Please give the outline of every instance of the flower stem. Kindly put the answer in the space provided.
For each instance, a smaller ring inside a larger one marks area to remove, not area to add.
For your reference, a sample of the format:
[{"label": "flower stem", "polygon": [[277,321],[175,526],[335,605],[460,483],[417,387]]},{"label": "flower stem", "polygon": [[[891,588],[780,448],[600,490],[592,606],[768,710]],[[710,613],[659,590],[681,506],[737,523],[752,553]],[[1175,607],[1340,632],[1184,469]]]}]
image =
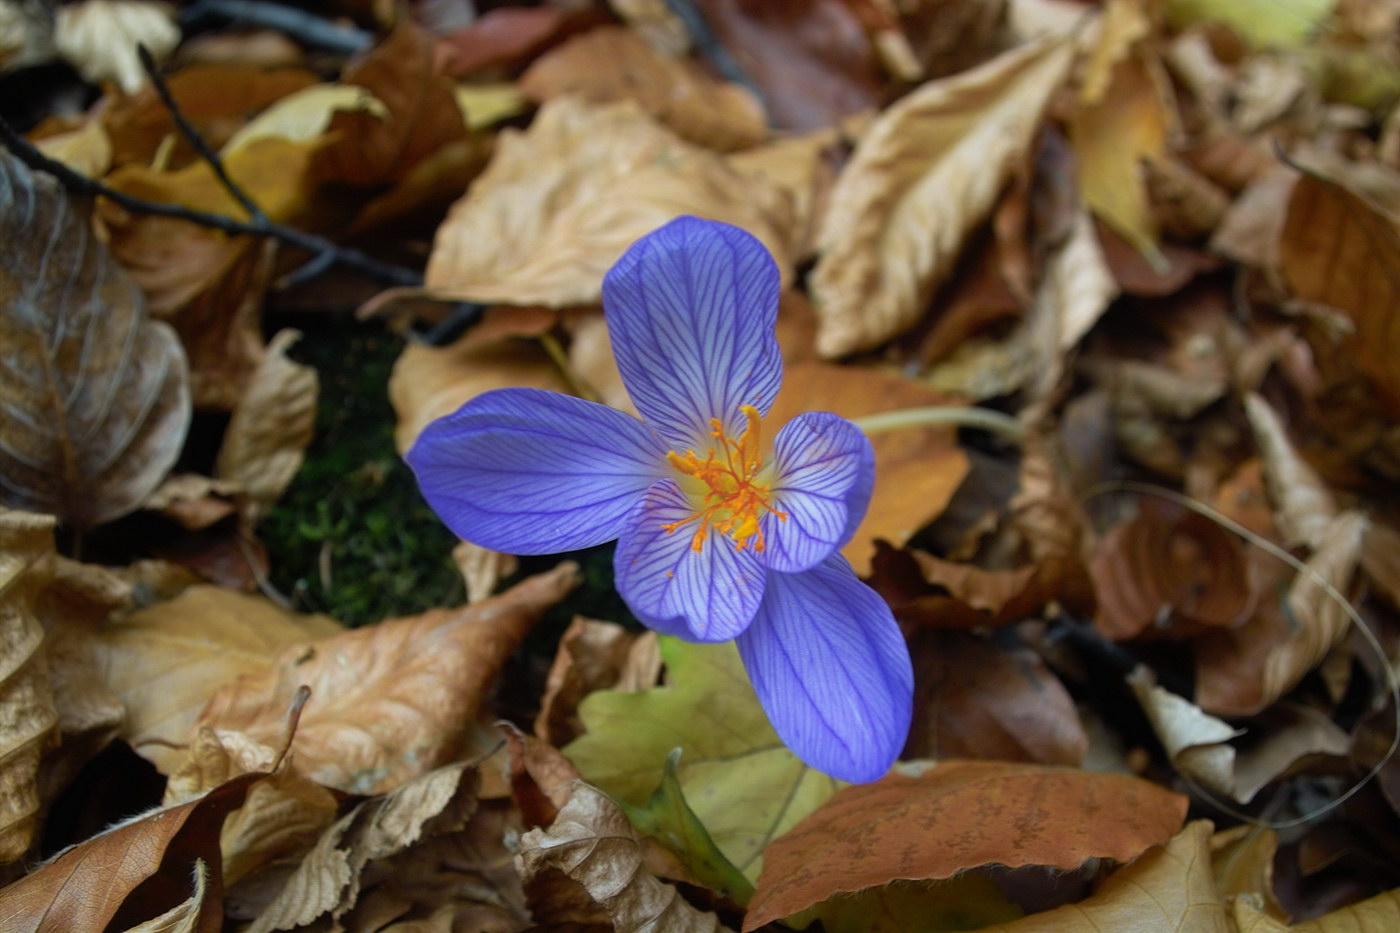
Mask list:
[{"label": "flower stem", "polygon": [[1016,443],[1022,442],[1025,435],[1024,428],[1018,420],[1004,413],[987,408],[956,406],[933,406],[885,412],[855,419],[854,423],[869,436],[899,429],[941,425],[976,428],[989,431]]}]

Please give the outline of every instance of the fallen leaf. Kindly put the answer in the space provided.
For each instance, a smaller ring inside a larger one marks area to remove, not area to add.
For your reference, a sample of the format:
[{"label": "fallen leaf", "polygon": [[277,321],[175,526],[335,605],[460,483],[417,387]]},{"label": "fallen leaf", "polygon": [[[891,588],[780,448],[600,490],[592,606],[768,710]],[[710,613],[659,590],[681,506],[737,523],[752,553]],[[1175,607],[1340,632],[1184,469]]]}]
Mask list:
[{"label": "fallen leaf", "polygon": [[922,551],[915,550],[907,554],[919,576],[928,585],[892,604],[901,620],[924,627],[970,629],[995,628],[1016,623],[1032,617],[1046,605],[1061,595],[1064,568],[1054,561],[1045,561],[1006,570],[988,570],[972,564],[946,561]]},{"label": "fallen leaf", "polygon": [[713,933],[723,928],[714,914],[703,913],[690,905],[675,888],[659,881],[642,867],[642,848],[626,816],[608,796],[580,780],[573,785],[573,795],[549,830],[533,829],[521,836],[519,861],[522,878],[527,884],[546,869],[557,869],[583,885],[593,899],[606,910],[618,930],[645,930],[661,933]]},{"label": "fallen leaf", "polygon": [[389,396],[396,415],[395,444],[401,453],[406,452],[426,426],[438,418],[452,413],[467,401],[488,390],[511,386],[526,386],[564,392],[570,388],[546,352],[533,341],[509,340],[484,344],[470,331],[445,348],[416,343],[407,343],[395,364],[388,383]]},{"label": "fallen leaf", "polygon": [[659,655],[655,656],[655,670],[650,678],[636,670],[638,660],[653,654],[655,638],[629,632],[620,625],[576,616],[560,638],[558,650],[549,671],[534,728],[537,735],[550,744],[561,746],[583,733],[583,725],[578,716],[578,705],[589,693],[604,689],[633,692],[654,686],[660,667]]},{"label": "fallen leaf", "polygon": [[1235,770],[1236,749],[1226,743],[1245,733],[1204,712],[1186,699],[1157,686],[1149,669],[1141,665],[1127,679],[1170,759],[1178,770],[1219,793],[1235,797]]},{"label": "fallen leaf", "polygon": [[310,687],[311,697],[298,724],[291,748],[299,768],[318,784],[356,794],[385,793],[454,758],[499,671],[544,610],[562,598],[578,581],[577,565],[565,561],[550,572],[534,576],[494,598],[458,610],[436,609],[418,616],[396,619],[285,649],[272,666],[224,685],[213,696],[194,725],[240,735],[241,739],[276,748],[290,701],[302,686]]},{"label": "fallen leaf", "polygon": [[127,94],[136,93],[148,80],[137,53],[137,45],[146,47],[154,59],[159,61],[167,57],[180,42],[181,33],[170,8],[164,4],[145,0],[85,0],[56,10],[54,40],[57,50],[89,81],[96,83],[112,80]]},{"label": "fallen leaf", "polygon": [[1197,23],[1216,23],[1226,25],[1252,45],[1262,48],[1298,46],[1309,40],[1331,14],[1336,0],[1168,0],[1165,7],[1168,20],[1179,29]]},{"label": "fallen leaf", "polygon": [[[756,176],[779,186],[789,193],[795,216],[793,227],[796,233],[790,237],[793,262],[801,264],[814,257],[816,248],[817,223],[824,210],[836,173],[833,154],[838,148],[839,134],[833,131],[820,131],[802,136],[782,138],[728,155],[729,166],[743,174]],[[784,303],[797,298],[807,301],[800,291],[790,290],[783,294]],[[780,313],[780,333],[783,326]]]},{"label": "fallen leaf", "polygon": [[1333,911],[1321,917],[1292,926],[1287,929],[1301,933],[1348,933],[1355,930],[1364,933],[1390,928],[1400,921],[1400,888],[1379,894],[1359,903]]},{"label": "fallen leaf", "polygon": [[1011,171],[1025,158],[1050,97],[1067,73],[1074,54],[1070,42],[1052,39],[1028,43],[968,72],[926,84],[881,113],[865,133],[834,187],[819,235],[820,257],[809,284],[820,322],[818,349],[823,356],[833,357],[872,347],[907,329],[923,312],[934,290],[952,269],[968,232],[990,214]]},{"label": "fallen leaf", "polygon": [[943,930],[980,929],[991,924],[1020,918],[1025,913],[1007,898],[994,879],[974,873],[964,873],[954,877],[937,881],[899,881],[853,893],[840,893],[803,912],[788,922],[790,926],[813,916],[820,920],[825,933],[902,933],[909,930]]},{"label": "fallen leaf", "polygon": [[257,869],[281,857],[297,854],[313,845],[322,833],[336,818],[339,802],[333,793],[309,780],[295,766],[284,763],[279,770],[252,785],[243,804],[226,818],[220,833],[220,847],[225,885],[233,885]]},{"label": "fallen leaf", "polygon": [[[871,438],[876,460],[876,485],[864,519],[842,552],[860,574],[868,575],[877,537],[901,545],[942,512],[968,470],[968,460],[957,443],[953,428],[926,426],[875,433]],[[814,362],[789,366],[769,417],[774,425],[781,425],[805,411],[829,411],[853,420],[887,411],[950,404],[950,399],[913,381],[877,370]]]},{"label": "fallen leaf", "polygon": [[158,512],[171,519],[187,530],[198,530],[206,528],[237,512],[237,507],[231,500],[242,489],[237,483],[219,480],[197,474],[177,474],[171,476],[143,501],[141,508],[148,511]]},{"label": "fallen leaf", "polygon": [[1036,654],[1026,648],[1006,648],[991,640],[967,632],[926,629],[913,634],[909,645],[916,669],[914,716],[903,758],[942,759],[964,758],[1078,766],[1088,747],[1088,740],[1070,694]]},{"label": "fallen leaf", "polygon": [[612,11],[649,43],[662,52],[676,56],[685,55],[691,48],[690,34],[685,25],[670,8],[666,0],[609,0],[608,5]]},{"label": "fallen leaf", "polygon": [[683,139],[719,151],[744,149],[761,143],[768,134],[762,107],[750,92],[739,85],[717,81],[688,61],[661,53],[632,30],[606,26],[580,35],[540,57],[520,78],[520,88],[526,96],[540,103],[570,93],[598,105],[631,99]]},{"label": "fallen leaf", "polygon": [[485,10],[468,26],[443,37],[438,51],[444,72],[456,79],[490,68],[527,60],[551,42],[557,41],[562,33],[571,26],[571,17],[561,9],[550,7],[505,7]]},{"label": "fallen leaf", "polygon": [[515,556],[492,551],[466,541],[461,541],[452,551],[453,560],[463,577],[469,604],[477,603],[491,596],[501,580],[516,573],[519,565]]},{"label": "fallen leaf", "polygon": [[1136,0],[1114,0],[1105,8],[1105,24],[1096,53],[1112,65],[1099,82],[1082,86],[1078,107],[1070,123],[1070,137],[1077,160],[1079,186],[1087,206],[1125,238],[1155,266],[1164,265],[1157,244],[1158,229],[1149,202],[1142,162],[1164,156],[1170,119],[1166,81],[1158,62],[1139,44],[1151,29],[1144,5]]},{"label": "fallen leaf", "polygon": [[316,152],[312,170],[317,180],[363,186],[391,185],[404,179],[413,167],[444,146],[466,140],[469,133],[455,97],[455,83],[437,68],[434,37],[405,16],[381,43],[344,71],[340,84],[365,88],[382,106],[383,117],[372,109],[337,110],[331,117],[325,136],[333,142]]},{"label": "fallen leaf", "polygon": [[598,691],[585,698],[578,711],[587,731],[563,749],[585,780],[628,805],[642,807],[661,780],[667,755],[675,748],[683,749],[677,775],[687,800],[725,857],[751,879],[757,876],[765,847],[826,800],[837,789],[838,782],[805,766],[779,740],[758,703],[733,644],[694,644],[663,637],[659,640],[668,675],[666,685],[641,692]]},{"label": "fallen leaf", "polygon": [[315,369],[289,360],[287,351],[302,335],[296,330],[281,330],[273,337],[259,366],[252,373],[228,425],[218,455],[216,471],[220,479],[237,483],[249,499],[244,512],[251,523],[256,524],[287,488],[300,466],[314,431],[319,382]]},{"label": "fallen leaf", "polygon": [[477,808],[478,772],[464,762],[421,773],[386,795],[363,802],[326,829],[286,881],[281,890],[248,927],[248,933],[265,933],[302,927],[324,917],[339,919],[356,904],[365,881],[365,871],[375,862],[400,853],[423,840],[463,828]]},{"label": "fallen leaf", "polygon": [[36,601],[51,581],[54,550],[53,517],[0,509],[0,653],[0,746],[0,835],[0,864],[7,864],[25,855],[33,839],[40,807],[36,778],[41,759],[55,735],[59,720],[44,651],[45,631],[36,612]]},{"label": "fallen leaf", "polygon": [[1216,891],[1227,901],[1239,895],[1262,897],[1270,915],[1282,920],[1287,916],[1274,894],[1274,863],[1278,846],[1278,833],[1273,829],[1246,824],[1219,831],[1212,836],[1210,842],[1212,869]]},{"label": "fallen leaf", "polygon": [[[200,905],[198,933],[216,933],[221,927],[222,882],[218,846],[219,829],[228,813],[239,806],[259,775],[246,775],[186,804],[133,818],[60,854],[39,869],[0,890],[0,914],[7,930],[16,933],[81,933],[126,929],[187,903],[201,882],[205,899]],[[207,876],[197,869],[202,862]]]},{"label": "fallen leaf", "polygon": [[792,208],[788,194],[773,184],[734,171],[721,156],[687,143],[654,122],[632,102],[597,107],[566,96],[545,104],[527,131],[502,130],[491,162],[439,227],[426,273],[427,288],[438,298],[555,307],[597,304],[604,274],[634,240],[681,214],[695,214],[732,223],[753,233],[774,255],[786,283],[791,271]]},{"label": "fallen leaf", "polygon": [[857,891],[904,878],[941,879],[976,866],[997,863],[1011,868],[1041,864],[1069,872],[1093,857],[1130,862],[1150,847],[1164,843],[1183,825],[1188,800],[1139,778],[1033,765],[964,761],[941,762],[918,778],[892,775],[875,784],[847,787],[767,848],[763,874],[744,921],[745,932],[790,915],[839,892]]},{"label": "fallen leaf", "polygon": [[1294,185],[1279,243],[1279,263],[1286,281],[1299,298],[1340,309],[1355,323],[1355,332],[1345,342],[1360,368],[1374,381],[1381,399],[1392,415],[1400,411],[1400,369],[1388,349],[1400,341],[1400,271],[1400,232],[1393,214],[1383,212],[1363,194],[1346,188],[1344,179],[1332,180],[1314,171],[1305,172]]},{"label": "fallen leaf", "polygon": [[35,146],[46,155],[91,178],[101,178],[112,165],[112,142],[101,120],[91,119],[79,128],[35,141]]},{"label": "fallen leaf", "polygon": [[117,619],[97,631],[104,682],[120,697],[128,713],[119,735],[167,775],[175,770],[183,755],[178,746],[189,739],[200,712],[223,683],[268,671],[280,649],[339,632],[341,626],[324,616],[295,615],[266,600],[216,587],[203,585],[191,587],[180,595]]},{"label": "fallen leaf", "polygon": [[316,139],[326,132],[334,115],[339,111],[365,111],[382,120],[389,117],[387,107],[366,88],[351,84],[313,84],[282,97],[237,131],[222,148],[221,156],[226,157],[247,147],[255,141],[266,138],[278,138],[294,142],[308,142]]},{"label": "fallen leaf", "polygon": [[92,234],[53,177],[34,174],[15,157],[0,153],[0,239],[9,244],[0,263],[3,326],[0,331],[0,399],[0,470],[5,478],[0,500],[12,507],[54,514],[64,523],[88,528],[131,511],[159,484],[179,456],[191,415],[186,360],[172,329],[148,318],[141,294]]},{"label": "fallen leaf", "polygon": [[1298,454],[1278,416],[1270,405],[1254,392],[1244,398],[1244,408],[1255,436],[1267,489],[1274,506],[1274,522],[1287,546],[1305,545],[1315,548],[1326,535],[1338,513],[1338,507],[1331,492],[1314,469]]},{"label": "fallen leaf", "polygon": [[980,933],[1095,933],[1099,931],[1142,931],[1146,933],[1234,933],[1212,881],[1209,845],[1212,828],[1210,821],[1198,820],[1187,825],[1163,847],[1153,849],[1111,875],[1093,896],[1083,902],[1032,915],[1011,923],[987,927]]}]

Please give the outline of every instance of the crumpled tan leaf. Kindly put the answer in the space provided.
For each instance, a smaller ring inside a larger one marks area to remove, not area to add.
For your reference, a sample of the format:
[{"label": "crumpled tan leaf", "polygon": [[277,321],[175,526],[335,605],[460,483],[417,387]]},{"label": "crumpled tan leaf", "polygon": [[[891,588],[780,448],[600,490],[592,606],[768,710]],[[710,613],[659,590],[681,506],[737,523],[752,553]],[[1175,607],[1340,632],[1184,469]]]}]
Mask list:
[{"label": "crumpled tan leaf", "polygon": [[13,507],[54,514],[63,522],[87,528],[130,512],[159,484],[179,455],[191,417],[188,371],[184,352],[169,325],[149,319],[142,294],[111,257],[53,177],[34,173],[9,153],[0,153],[0,238],[7,246],[0,254],[0,358],[9,361],[0,371],[0,458],[0,502]]},{"label": "crumpled tan leaf", "polygon": [[658,933],[713,933],[724,928],[714,914],[702,912],[689,904],[675,888],[658,880],[644,868],[641,844],[622,810],[604,793],[581,781],[575,781],[571,798],[550,828],[531,830],[521,837],[518,865],[526,884],[548,869],[557,869],[583,885],[593,899],[607,911],[619,933],[632,933],[643,930]]},{"label": "crumpled tan leaf", "polygon": [[51,516],[0,509],[0,671],[0,784],[0,865],[22,857],[32,841],[40,805],[36,777],[40,760],[54,735],[59,721],[44,651],[45,632],[34,606],[52,576],[54,520]]},{"label": "crumpled tan leaf", "polygon": [[519,81],[525,95],[541,103],[570,93],[600,105],[629,99],[638,103],[645,111],[685,139],[718,151],[740,150],[761,143],[768,134],[762,107],[751,92],[739,85],[718,81],[687,60],[663,54],[632,30],[618,27],[602,27],[578,36],[536,60]]},{"label": "crumpled tan leaf", "polygon": [[578,566],[567,561],[491,599],[456,610],[442,609],[344,632],[327,639],[289,646],[272,665],[221,687],[198,718],[194,728],[214,728],[223,744],[246,742],[277,749],[285,732],[287,709],[302,685],[311,692],[291,746],[298,766],[316,783],[352,793],[385,793],[450,760],[464,749],[466,734],[500,669],[545,610],[564,596],[578,582]]},{"label": "crumpled tan leaf", "polygon": [[273,337],[263,358],[246,383],[223,438],[217,461],[217,478],[238,484],[247,497],[245,513],[252,524],[260,520],[290,484],[301,464],[314,432],[319,380],[314,368],[291,361],[286,352],[302,335],[294,330],[282,330]]},{"label": "crumpled tan leaf", "polygon": [[180,42],[182,32],[174,20],[172,8],[168,4],[144,0],[84,0],[78,3],[63,5],[57,9],[54,42],[59,53],[77,68],[84,78],[95,83],[114,80],[125,94],[135,94],[146,82],[146,76],[137,53],[137,45],[144,45],[158,62],[167,57]]},{"label": "crumpled tan leaf", "polygon": [[438,230],[426,273],[427,288],[439,298],[553,307],[597,303],[604,274],[634,240],[679,215],[695,214],[745,227],[773,253],[785,283],[791,273],[792,206],[789,195],[776,185],[735,171],[718,155],[686,142],[653,121],[633,102],[596,106],[566,96],[544,105],[527,131],[501,131],[494,158]]},{"label": "crumpled tan leaf", "polygon": [[1244,400],[1244,408],[1259,448],[1264,478],[1274,506],[1274,520],[1286,546],[1318,546],[1338,513],[1338,506],[1331,492],[1317,473],[1296,451],[1277,413],[1257,393],[1249,393]]},{"label": "crumpled tan leaf", "polygon": [[837,180],[819,234],[820,257],[809,284],[819,318],[818,351],[832,358],[874,346],[906,329],[920,317],[935,288],[951,270],[969,230],[988,216],[1011,171],[1024,158],[1051,95],[1065,78],[1073,57],[1072,45],[1065,39],[1044,39],[1025,44],[967,72],[926,84],[881,113],[863,135],[853,156]]}]

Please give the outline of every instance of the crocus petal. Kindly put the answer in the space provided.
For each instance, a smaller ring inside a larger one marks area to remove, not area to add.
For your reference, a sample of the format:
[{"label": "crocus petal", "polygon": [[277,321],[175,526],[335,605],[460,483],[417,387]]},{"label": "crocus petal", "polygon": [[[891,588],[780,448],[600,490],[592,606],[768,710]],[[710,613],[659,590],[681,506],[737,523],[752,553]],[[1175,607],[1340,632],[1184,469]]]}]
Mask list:
[{"label": "crocus petal", "polygon": [[906,739],[912,711],[913,672],[906,644],[888,606],[875,592],[858,580],[844,558],[836,554],[818,567],[801,574],[769,574],[763,601],[754,622],[736,641],[753,686],[777,734],[796,755],[811,766],[841,780],[864,784],[882,777],[896,759]]},{"label": "crocus petal", "polygon": [[710,419],[717,418],[728,428],[736,426],[740,407],[749,404],[766,414],[778,391],[782,373],[781,354],[774,334],[780,278],[772,257],[758,240],[739,227],[683,216],[636,241],[606,275],[603,285],[605,314],[616,361],[626,387],[640,414],[680,452],[708,441]]},{"label": "crocus petal", "polygon": [[556,553],[595,545],[615,538],[642,493],[666,472],[664,446],[652,431],[636,419],[605,406],[553,392],[528,388],[492,390],[471,400],[453,414],[434,421],[421,434],[406,457],[430,506],[459,537],[487,548],[514,554]]},{"label": "crocus petal", "polygon": [[804,571],[821,563],[849,540],[866,512],[874,482],[874,453],[869,439],[850,421],[827,412],[809,412],[796,417],[778,432],[774,446],[775,477],[770,504],[785,517],[770,512],[760,520],[766,543],[760,560],[771,569],[787,573]]},{"label": "crocus petal", "polygon": [[739,550],[731,538],[709,534],[698,552],[692,546],[697,523],[691,522],[668,533],[663,526],[688,519],[696,511],[674,480],[665,480],[650,488],[630,515],[620,535],[615,557],[615,583],[621,596],[641,621],[659,632],[692,641],[722,641],[731,639],[748,627],[760,603],[766,574],[750,549]]}]

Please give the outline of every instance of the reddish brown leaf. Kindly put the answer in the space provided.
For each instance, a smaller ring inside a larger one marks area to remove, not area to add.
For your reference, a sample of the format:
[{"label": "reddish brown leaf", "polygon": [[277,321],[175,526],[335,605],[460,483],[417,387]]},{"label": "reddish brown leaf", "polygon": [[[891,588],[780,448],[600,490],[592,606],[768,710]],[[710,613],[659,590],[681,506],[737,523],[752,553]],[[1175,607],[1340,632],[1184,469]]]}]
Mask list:
[{"label": "reddish brown leaf", "polygon": [[786,917],[839,892],[851,892],[901,879],[942,879],[974,866],[996,863],[1013,868],[1035,864],[1071,871],[1093,857],[1129,862],[1150,847],[1164,843],[1182,826],[1189,801],[1156,785],[1131,777],[1040,766],[983,762],[943,762],[918,778],[891,776],[875,784],[847,787],[765,851],[764,868],[744,922],[744,932]]},{"label": "reddish brown leaf", "polygon": [[527,59],[552,41],[556,41],[569,22],[569,16],[558,8],[547,7],[506,7],[487,11],[468,27],[444,37],[438,51],[443,73],[458,78],[495,66],[510,64]]}]

